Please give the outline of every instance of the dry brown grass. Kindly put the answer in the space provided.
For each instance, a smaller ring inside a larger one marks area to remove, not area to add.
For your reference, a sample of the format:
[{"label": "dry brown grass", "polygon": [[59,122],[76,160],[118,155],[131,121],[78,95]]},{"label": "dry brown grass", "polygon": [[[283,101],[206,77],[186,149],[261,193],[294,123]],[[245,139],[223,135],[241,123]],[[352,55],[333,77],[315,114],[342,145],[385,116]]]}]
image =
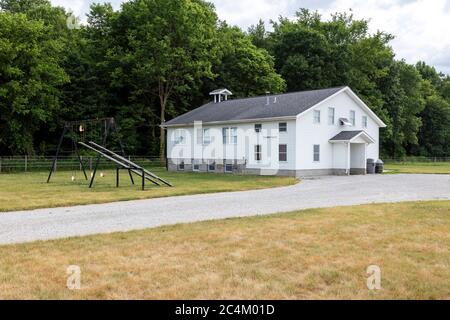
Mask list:
[{"label": "dry brown grass", "polygon": [[[303,211],[278,215],[188,224],[140,231],[0,247],[0,298],[65,299],[134,299],[138,298],[153,299],[331,299],[450,299],[450,201],[393,204],[370,205]],[[82,290],[72,292],[66,288],[66,267],[73,264],[80,265],[82,272]],[[373,264],[380,265],[382,273],[382,290],[370,292],[366,286],[366,267]]]}]

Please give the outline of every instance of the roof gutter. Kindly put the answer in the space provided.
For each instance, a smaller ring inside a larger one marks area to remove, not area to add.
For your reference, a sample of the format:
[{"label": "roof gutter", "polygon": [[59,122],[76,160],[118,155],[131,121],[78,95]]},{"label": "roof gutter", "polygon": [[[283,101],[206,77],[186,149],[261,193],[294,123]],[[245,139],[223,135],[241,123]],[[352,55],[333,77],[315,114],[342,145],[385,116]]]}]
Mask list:
[{"label": "roof gutter", "polygon": [[[247,123],[262,122],[267,122],[285,120],[296,120],[298,116],[283,116],[283,117],[261,118],[250,119],[234,120],[218,121],[204,122],[201,124],[206,125],[210,125],[231,124]],[[160,126],[165,128],[174,127],[179,127],[194,126],[194,123],[190,123],[166,125],[168,124],[161,124]]]}]

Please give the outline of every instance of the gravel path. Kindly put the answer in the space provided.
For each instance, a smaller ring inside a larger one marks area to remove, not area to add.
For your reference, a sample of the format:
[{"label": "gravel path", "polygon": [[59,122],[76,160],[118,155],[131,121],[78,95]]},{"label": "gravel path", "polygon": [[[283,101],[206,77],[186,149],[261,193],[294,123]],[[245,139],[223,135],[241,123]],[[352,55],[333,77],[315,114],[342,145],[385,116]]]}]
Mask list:
[{"label": "gravel path", "polygon": [[81,206],[4,213],[0,213],[0,244],[8,244],[95,234],[148,228],[173,224],[225,218],[267,214],[290,211],[300,209],[371,203],[425,200],[450,200],[450,175],[376,175],[372,176],[357,176],[343,177],[333,176],[304,180],[298,185],[273,189],[176,197]]}]

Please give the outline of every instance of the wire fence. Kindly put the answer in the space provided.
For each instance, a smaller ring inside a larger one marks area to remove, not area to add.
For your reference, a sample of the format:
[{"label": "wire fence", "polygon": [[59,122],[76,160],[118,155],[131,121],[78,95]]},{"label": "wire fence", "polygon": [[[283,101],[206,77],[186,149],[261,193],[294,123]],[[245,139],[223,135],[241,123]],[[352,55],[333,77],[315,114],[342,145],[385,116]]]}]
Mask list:
[{"label": "wire fence", "polygon": [[450,162],[450,157],[433,157],[413,156],[406,156],[408,157],[392,158],[385,158],[382,160],[386,163],[435,163]]},{"label": "wire fence", "polygon": [[[37,171],[45,171],[50,169],[54,157],[36,156],[0,156],[0,173]],[[450,157],[417,157],[407,156],[409,157],[395,158],[385,158],[383,159],[385,163],[437,163],[450,162]],[[62,156],[57,158],[56,167],[56,171],[70,171],[81,170],[81,166],[76,156]],[[144,167],[166,167],[166,160],[162,161],[159,156],[127,156],[128,159]],[[82,156],[81,158],[86,170],[92,170],[97,160],[97,156]],[[101,157],[99,167],[106,169],[113,169],[117,166],[112,162],[102,158]]]},{"label": "wire fence", "polygon": [[[27,156],[0,156],[0,173],[21,172],[41,171],[50,170],[54,157],[34,156],[33,157]],[[62,156],[57,158],[55,169],[57,171],[73,171],[82,169],[80,162],[76,156]],[[161,160],[158,156],[127,156],[127,158],[141,166],[148,167],[166,167],[166,162]],[[81,156],[82,162],[86,170],[92,170],[95,165],[97,160],[97,156]],[[114,169],[116,166],[113,162],[100,158],[99,168],[108,169]]]}]

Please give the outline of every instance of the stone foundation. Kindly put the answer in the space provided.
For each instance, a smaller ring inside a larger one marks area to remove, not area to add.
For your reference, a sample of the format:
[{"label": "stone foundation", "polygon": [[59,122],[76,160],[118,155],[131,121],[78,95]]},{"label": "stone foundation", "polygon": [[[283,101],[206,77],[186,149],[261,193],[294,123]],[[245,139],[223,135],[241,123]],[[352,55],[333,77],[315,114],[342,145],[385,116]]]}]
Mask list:
[{"label": "stone foundation", "polygon": [[353,175],[365,175],[367,170],[364,168],[351,168],[350,170],[350,174]]},{"label": "stone foundation", "polygon": [[[282,169],[278,170],[270,169],[261,169],[247,168],[245,162],[234,160],[199,160],[187,159],[183,160],[179,159],[168,159],[168,165],[169,171],[181,171],[189,172],[193,171],[198,172],[221,173],[259,175],[274,175],[281,176],[304,177],[309,177],[329,175],[349,175],[346,169],[322,169],[300,170],[288,170]],[[351,175],[362,175],[366,174],[366,169],[353,168],[349,171]],[[227,164],[232,166],[232,172],[225,171]],[[215,163],[215,170],[210,170],[210,164]],[[194,164],[198,165],[198,169],[194,169]]]},{"label": "stone foundation", "polygon": [[[184,171],[188,172],[192,171],[197,172],[222,173],[239,174],[245,173],[245,169],[246,165],[243,163],[238,163],[238,161],[234,160],[198,160],[187,159],[183,160],[179,159],[168,159],[168,167],[169,171]],[[226,171],[227,164],[232,166],[232,171]],[[198,168],[194,168],[195,165]]]}]

